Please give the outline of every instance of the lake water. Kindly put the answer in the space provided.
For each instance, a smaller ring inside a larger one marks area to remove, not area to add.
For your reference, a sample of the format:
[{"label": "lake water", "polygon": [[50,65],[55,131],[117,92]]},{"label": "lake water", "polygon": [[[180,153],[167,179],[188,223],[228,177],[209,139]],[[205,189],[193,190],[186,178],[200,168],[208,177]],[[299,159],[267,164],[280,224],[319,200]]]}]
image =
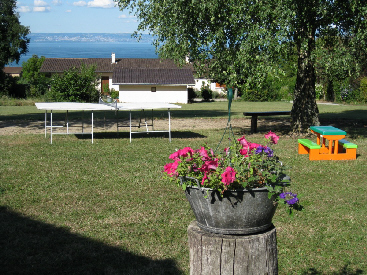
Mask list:
[{"label": "lake water", "polygon": [[94,42],[62,41],[43,41],[39,42],[31,42],[29,45],[29,51],[26,55],[22,55],[18,64],[14,63],[8,65],[11,66],[22,66],[22,63],[26,61],[34,55],[39,57],[44,56],[47,58],[111,58],[111,54],[115,53],[117,58],[158,58],[155,52],[155,48],[151,43],[137,42]]}]

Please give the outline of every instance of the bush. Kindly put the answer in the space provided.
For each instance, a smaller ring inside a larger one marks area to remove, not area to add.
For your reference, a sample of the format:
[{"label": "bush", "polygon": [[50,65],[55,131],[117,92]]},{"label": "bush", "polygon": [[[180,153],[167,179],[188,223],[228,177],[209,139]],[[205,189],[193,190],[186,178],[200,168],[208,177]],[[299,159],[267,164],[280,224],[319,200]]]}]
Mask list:
[{"label": "bush", "polygon": [[213,93],[208,87],[202,87],[201,90],[201,95],[204,101],[210,101],[212,99]]},{"label": "bush", "polygon": [[19,78],[6,75],[2,73],[0,73],[0,96],[3,96],[17,98],[24,98],[26,97],[26,93],[27,85],[21,84],[18,83]]},{"label": "bush", "polygon": [[246,101],[258,101],[262,102],[269,101],[279,101],[282,99],[281,94],[271,89],[267,90],[257,90],[253,89],[255,90],[245,90],[242,94],[241,98]]},{"label": "bush", "polygon": [[27,84],[28,87],[27,92],[27,97],[38,97],[43,96],[47,92],[49,84],[50,79],[42,73],[40,73],[40,69],[45,59],[44,55],[39,59],[37,55],[33,55],[32,57],[25,62],[22,63],[22,76],[20,80],[21,84]]},{"label": "bush", "polygon": [[319,100],[324,98],[324,93],[323,86],[320,84],[316,84],[315,87],[316,99]]},{"label": "bush", "polygon": [[51,84],[51,90],[47,94],[47,99],[54,101],[86,102],[98,102],[99,96],[99,92],[96,87],[97,85],[98,77],[95,73],[95,66],[88,67],[82,65],[81,69],[73,68],[67,71],[65,71],[63,75],[54,75]]},{"label": "bush", "polygon": [[119,96],[119,92],[112,88],[110,92],[110,97],[113,99],[117,99]]},{"label": "bush", "polygon": [[281,82],[277,81],[273,78],[269,76],[266,80],[266,81],[262,83],[260,87],[258,87],[251,89],[243,89],[241,95],[242,93],[241,98],[246,101],[259,101],[263,102],[268,101],[279,101],[283,99],[281,86]]},{"label": "bush", "polygon": [[358,101],[366,103],[367,101],[367,77],[365,77],[361,79],[360,83],[359,92]]},{"label": "bush", "polygon": [[193,102],[196,97],[196,94],[193,88],[188,88],[188,102],[191,103]]}]

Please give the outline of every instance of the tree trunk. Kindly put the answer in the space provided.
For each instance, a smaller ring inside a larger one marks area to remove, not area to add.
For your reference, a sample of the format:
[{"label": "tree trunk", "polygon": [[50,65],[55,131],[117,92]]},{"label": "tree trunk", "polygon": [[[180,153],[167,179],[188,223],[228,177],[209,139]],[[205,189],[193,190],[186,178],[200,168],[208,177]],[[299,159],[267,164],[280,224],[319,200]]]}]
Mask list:
[{"label": "tree trunk", "polygon": [[278,274],[277,248],[276,231],[274,227],[264,232],[252,235],[231,235],[213,234],[200,229],[196,224],[195,220],[188,226],[188,240],[190,252],[190,274],[195,275],[240,275],[244,274],[263,275],[265,274],[270,275]]},{"label": "tree trunk", "polygon": [[308,38],[306,49],[305,49],[304,45],[298,45],[298,66],[296,84],[295,88],[293,105],[291,114],[292,118],[292,125],[293,131],[297,133],[304,132],[312,125],[319,125],[319,111],[316,102],[315,84],[316,82],[314,63],[311,56],[314,46],[314,42],[313,38]]}]

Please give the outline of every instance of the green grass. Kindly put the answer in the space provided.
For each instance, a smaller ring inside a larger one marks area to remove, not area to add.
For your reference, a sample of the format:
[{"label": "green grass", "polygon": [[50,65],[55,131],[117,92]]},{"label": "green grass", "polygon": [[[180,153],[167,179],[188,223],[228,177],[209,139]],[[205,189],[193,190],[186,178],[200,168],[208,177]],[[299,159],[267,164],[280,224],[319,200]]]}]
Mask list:
[{"label": "green grass", "polygon": [[[194,217],[183,192],[163,178],[161,171],[169,156],[175,149],[187,146],[197,147],[205,143],[215,147],[222,136],[222,130],[199,130],[173,133],[172,144],[163,135],[134,137],[131,144],[126,136],[114,136],[96,135],[94,142],[73,135],[56,137],[53,145],[42,135],[2,135],[0,127],[0,273],[5,274],[189,274],[189,253],[187,243],[187,227]],[[358,145],[358,159],[353,161],[309,161],[307,155],[297,155],[297,139],[283,134],[275,149],[289,169],[293,190],[301,194],[305,210],[291,218],[279,207],[273,221],[277,230],[279,274],[367,274],[367,207],[366,200],[367,188],[366,179],[367,131],[366,106],[320,106],[320,119],[348,131],[347,139]],[[226,102],[186,104],[182,109],[172,111],[173,118],[196,117],[226,117]],[[22,120],[44,121],[44,114],[31,106],[17,107],[0,106],[1,121],[16,122]],[[235,102],[232,109],[234,117],[241,118],[242,111],[261,110],[291,110],[291,103],[256,103]],[[253,141],[261,142],[263,133],[248,136]]]}]

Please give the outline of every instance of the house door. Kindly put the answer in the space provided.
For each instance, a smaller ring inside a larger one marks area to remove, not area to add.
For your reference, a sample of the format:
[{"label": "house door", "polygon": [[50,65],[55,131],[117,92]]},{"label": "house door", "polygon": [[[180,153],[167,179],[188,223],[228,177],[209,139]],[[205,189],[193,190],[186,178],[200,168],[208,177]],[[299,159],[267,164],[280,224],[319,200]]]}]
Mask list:
[{"label": "house door", "polygon": [[[102,95],[106,94],[104,93],[106,90],[109,91],[109,77],[107,76],[102,76],[101,81],[101,95]],[[106,93],[109,94],[109,92]]]}]

